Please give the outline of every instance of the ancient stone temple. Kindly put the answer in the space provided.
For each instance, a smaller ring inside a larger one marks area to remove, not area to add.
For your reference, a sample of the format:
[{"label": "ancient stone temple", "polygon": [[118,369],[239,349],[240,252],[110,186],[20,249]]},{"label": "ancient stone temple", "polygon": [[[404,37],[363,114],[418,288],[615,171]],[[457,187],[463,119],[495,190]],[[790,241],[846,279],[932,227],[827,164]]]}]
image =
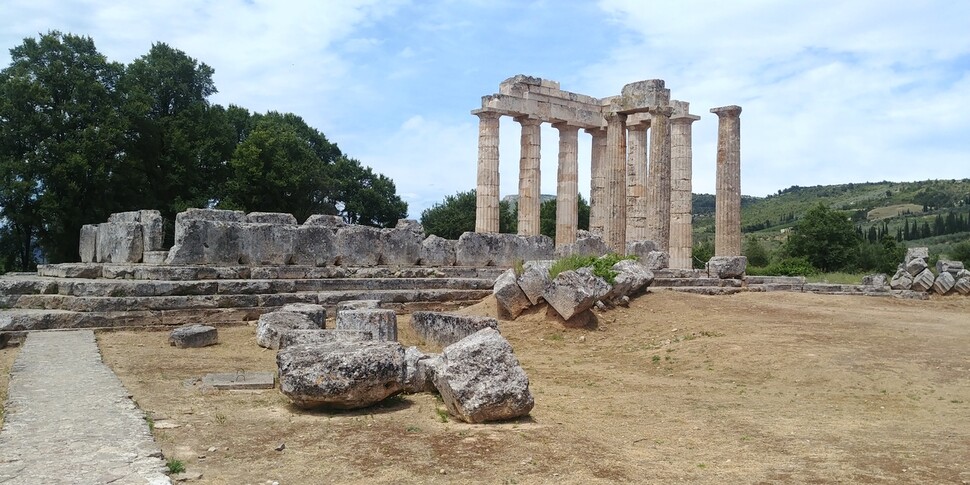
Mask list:
[{"label": "ancient stone temple", "polygon": [[[690,114],[688,102],[672,100],[663,80],[645,80],[625,85],[618,96],[598,98],[561,90],[558,82],[521,75],[502,81],[498,93],[482,97],[482,107],[471,112],[480,118],[477,193],[476,232],[490,233],[499,232],[499,124],[501,116],[508,116],[521,125],[518,232],[522,235],[539,235],[541,123],[551,123],[559,132],[556,234],[556,247],[576,242],[578,220],[578,135],[580,128],[592,137],[590,204],[590,231],[602,237],[611,250],[624,254],[629,243],[640,241],[653,241],[658,249],[670,253],[672,268],[691,268],[691,205],[692,123],[700,118]],[[724,199],[726,204],[733,204],[735,199]],[[722,166],[719,147],[719,175]],[[740,234],[740,222],[737,218],[737,233]]]}]

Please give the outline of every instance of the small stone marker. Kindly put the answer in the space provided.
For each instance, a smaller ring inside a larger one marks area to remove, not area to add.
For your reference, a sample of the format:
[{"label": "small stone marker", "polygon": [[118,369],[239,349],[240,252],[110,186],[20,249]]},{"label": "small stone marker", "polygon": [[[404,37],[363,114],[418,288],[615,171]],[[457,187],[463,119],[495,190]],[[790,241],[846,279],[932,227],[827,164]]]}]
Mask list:
[{"label": "small stone marker", "polygon": [[273,389],[275,385],[274,373],[270,372],[255,372],[241,371],[243,372],[225,373],[213,373],[205,375],[202,380],[203,386],[220,390],[244,390]]},{"label": "small stone marker", "polygon": [[346,310],[338,312],[336,319],[336,329],[341,330],[351,330],[368,331],[372,333],[374,341],[397,341],[397,321],[395,312],[391,310],[370,309],[372,310]]},{"label": "small stone marker", "polygon": [[197,348],[212,345],[218,343],[218,333],[215,327],[203,325],[189,325],[173,329],[169,336],[169,343],[178,348]]}]

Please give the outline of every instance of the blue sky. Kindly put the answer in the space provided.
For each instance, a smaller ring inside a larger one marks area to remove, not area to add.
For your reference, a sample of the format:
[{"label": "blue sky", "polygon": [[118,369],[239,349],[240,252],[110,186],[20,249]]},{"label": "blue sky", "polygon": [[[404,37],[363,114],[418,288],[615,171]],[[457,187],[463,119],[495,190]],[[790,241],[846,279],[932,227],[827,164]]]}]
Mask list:
[{"label": "blue sky", "polygon": [[[102,0],[0,0],[0,66],[10,65],[7,49],[51,29],[91,36],[108,59],[127,63],[147,52],[153,42],[164,42],[215,68],[216,103],[240,105],[254,111],[276,110],[297,113],[356,159],[393,178],[413,217],[448,194],[475,188],[478,119],[469,113],[506,78],[521,73],[559,81],[562,89],[598,97],[618,94],[624,84],[645,79],[664,79],[674,98],[691,102],[691,111],[703,118],[694,124],[694,191],[713,193],[717,120],[709,108],[731,104],[742,105],[742,193],[762,196],[790,186],[890,180],[897,181],[970,177],[970,1],[659,1],[636,0],[570,1],[440,0],[418,1],[255,1],[233,0],[134,2]],[[501,126],[501,195],[518,191],[518,124],[504,117]],[[555,193],[557,131],[544,125],[542,135],[542,193]],[[589,192],[589,135],[580,135],[580,191]]]}]

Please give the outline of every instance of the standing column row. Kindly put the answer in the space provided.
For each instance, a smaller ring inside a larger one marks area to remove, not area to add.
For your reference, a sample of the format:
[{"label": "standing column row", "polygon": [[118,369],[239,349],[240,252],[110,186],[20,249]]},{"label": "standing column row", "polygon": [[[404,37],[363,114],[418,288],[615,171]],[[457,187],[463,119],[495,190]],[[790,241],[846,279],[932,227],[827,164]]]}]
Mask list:
[{"label": "standing column row", "polygon": [[719,121],[718,132],[716,170],[715,229],[715,256],[741,256],[741,232],[740,209],[741,203],[740,180],[740,123],[739,116],[742,110],[740,106],[730,105],[709,110],[718,116]]},{"label": "standing column row", "polygon": [[675,111],[671,121],[671,174],[670,259],[670,267],[677,269],[688,269],[692,268],[692,138],[692,123],[701,117],[689,114],[689,104],[685,102],[675,102]]}]

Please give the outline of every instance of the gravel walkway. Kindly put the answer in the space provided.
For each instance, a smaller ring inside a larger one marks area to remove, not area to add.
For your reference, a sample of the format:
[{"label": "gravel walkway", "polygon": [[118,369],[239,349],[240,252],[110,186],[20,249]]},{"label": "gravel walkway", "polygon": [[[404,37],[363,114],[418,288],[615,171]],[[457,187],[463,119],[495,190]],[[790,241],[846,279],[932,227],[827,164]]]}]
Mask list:
[{"label": "gravel walkway", "polygon": [[113,372],[103,363],[92,330],[33,332],[29,334],[12,368],[4,423],[0,436],[0,484],[169,484],[165,464],[149,430],[143,415]]}]

